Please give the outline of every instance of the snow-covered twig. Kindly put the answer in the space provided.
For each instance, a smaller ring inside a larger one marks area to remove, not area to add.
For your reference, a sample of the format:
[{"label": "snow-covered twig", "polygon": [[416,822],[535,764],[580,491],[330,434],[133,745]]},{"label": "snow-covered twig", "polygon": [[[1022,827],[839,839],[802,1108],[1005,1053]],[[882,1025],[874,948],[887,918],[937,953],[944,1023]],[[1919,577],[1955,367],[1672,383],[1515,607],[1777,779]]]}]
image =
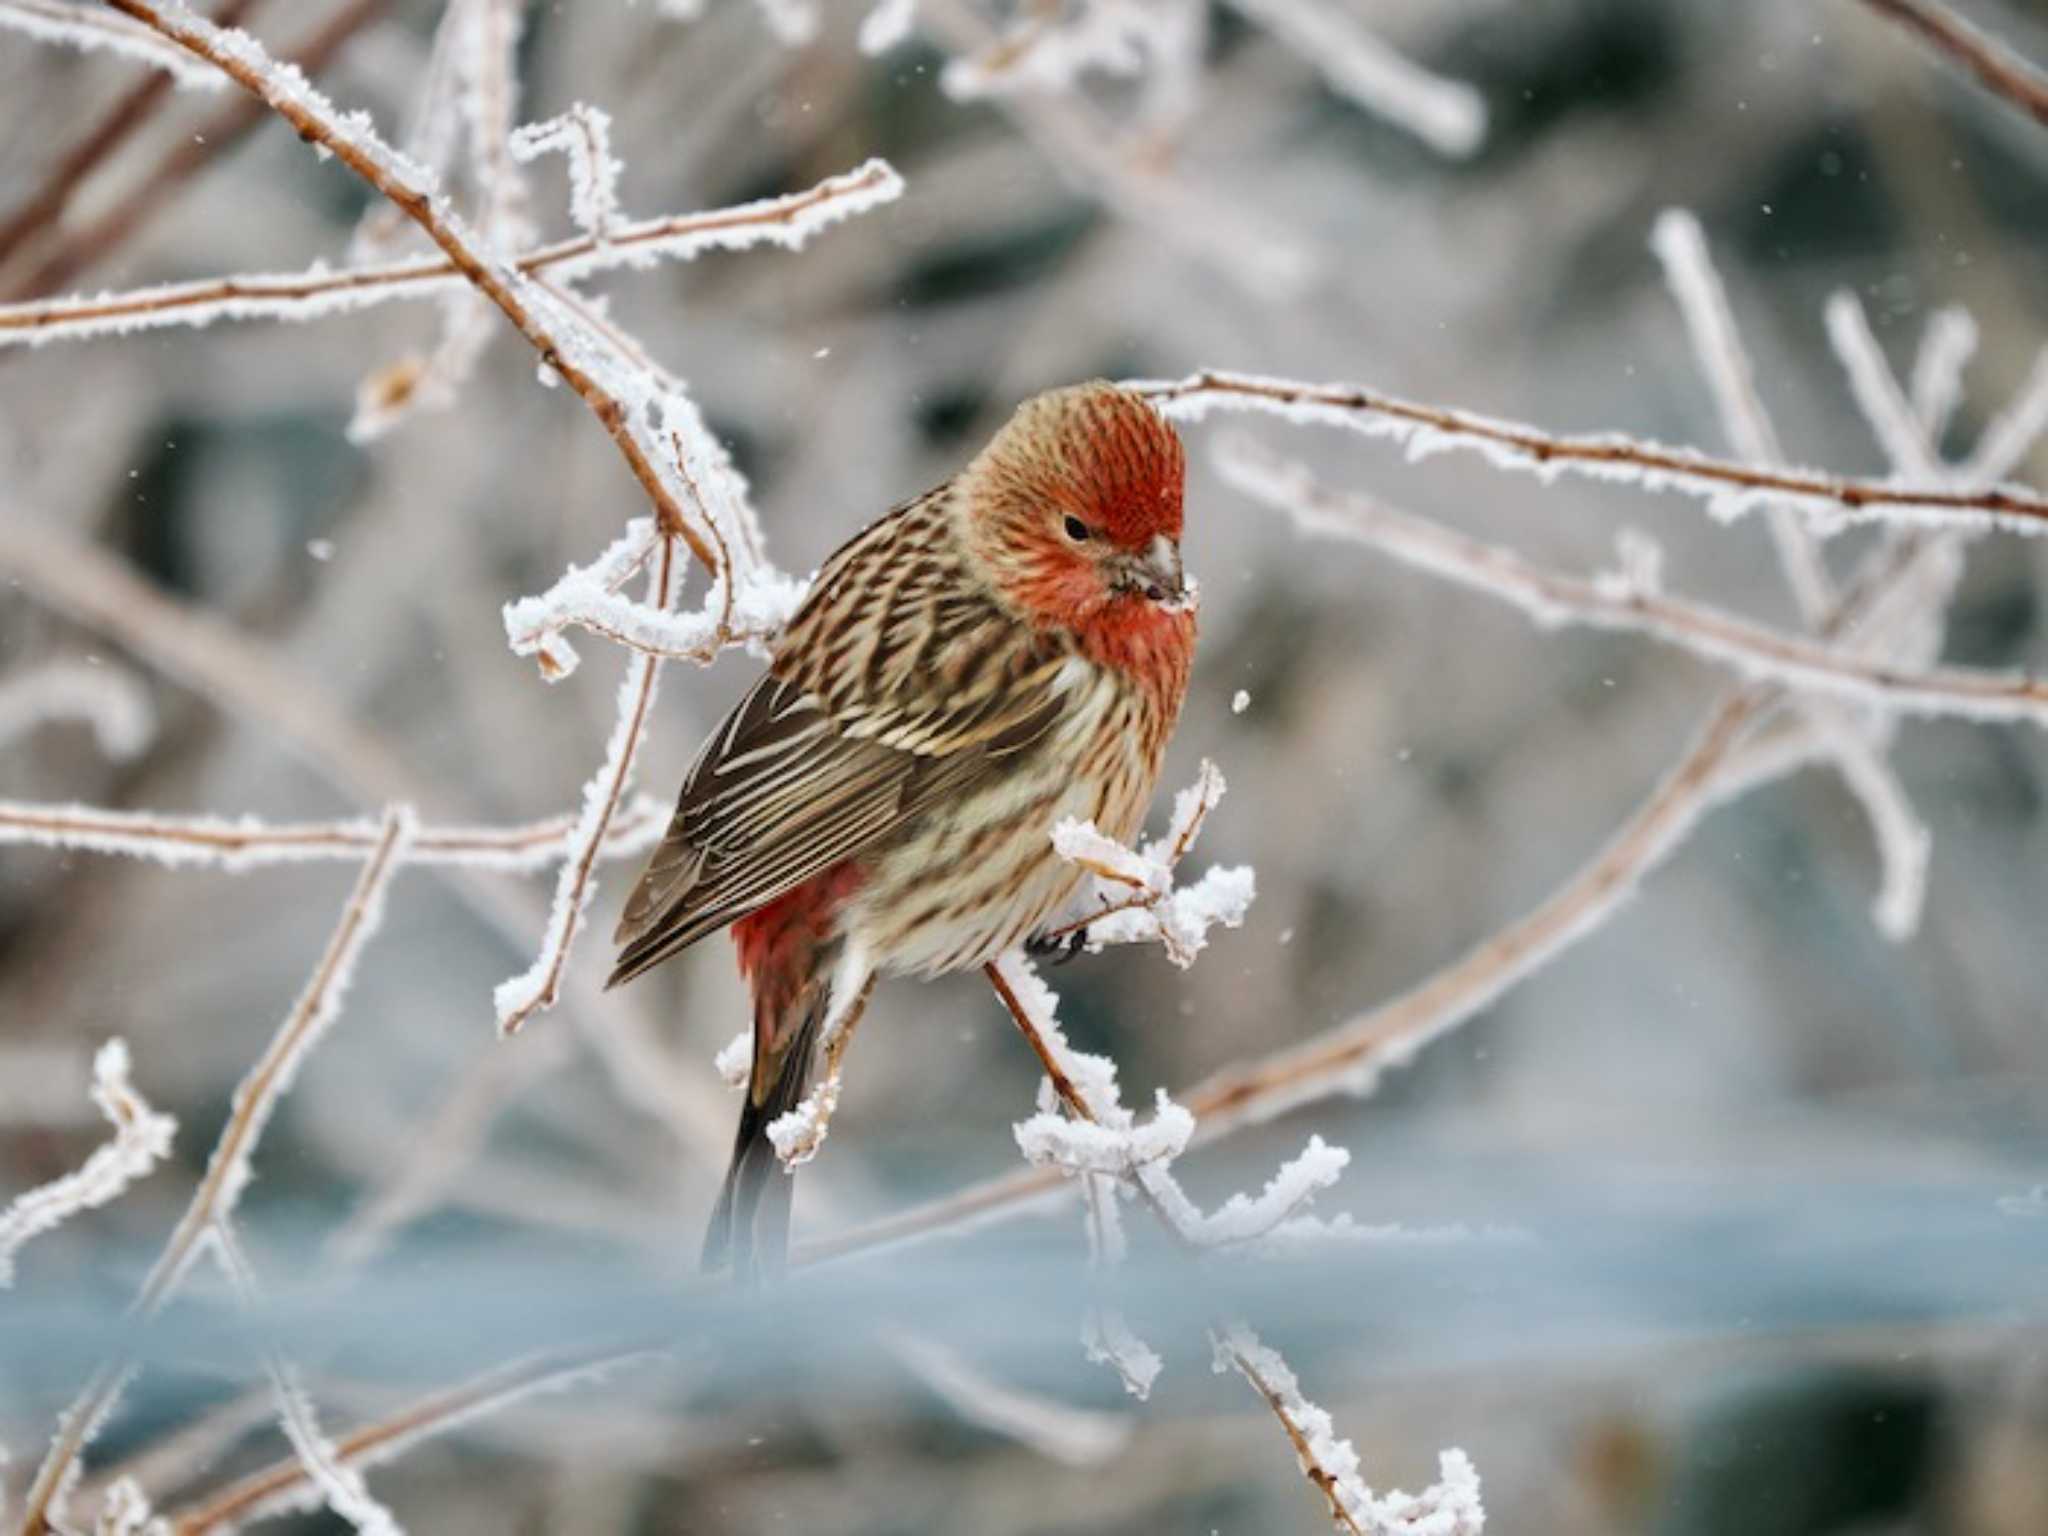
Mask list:
[{"label": "snow-covered twig", "polygon": [[[281,863],[360,860],[375,850],[381,839],[380,822],[365,817],[329,822],[271,823],[255,817],[188,816],[114,810],[90,806],[0,801],[0,845],[37,846],[150,859],[175,867],[209,867],[234,872]],[[454,865],[512,873],[544,869],[564,859],[577,817],[560,814],[521,825],[420,827],[400,857],[404,864]],[[667,808],[649,796],[634,796],[609,826],[602,849],[605,858],[629,858],[651,847],[667,824]]]},{"label": "snow-covered twig", "polygon": [[1757,468],[1618,434],[1563,436],[1470,412],[1411,402],[1349,384],[1318,384],[1206,370],[1177,381],[1133,381],[1127,386],[1150,397],[1170,418],[1193,422],[1216,410],[1260,411],[1305,424],[1335,425],[1404,443],[1411,460],[1454,448],[1479,452],[1498,468],[1525,471],[1547,480],[1568,472],[1702,498],[1717,516],[1731,518],[1777,500],[1796,507],[1823,529],[1854,521],[1893,521],[1937,527],[1999,526],[2030,533],[2048,532],[2048,495],[2017,484],[1969,490],[1825,474],[1816,470]]},{"label": "snow-covered twig", "polygon": [[1205,759],[1194,784],[1179,793],[1167,836],[1133,850],[1103,835],[1091,822],[1064,820],[1053,829],[1053,845],[1061,857],[1086,869],[1093,878],[1080,900],[1086,913],[1048,931],[1040,940],[1047,944],[1076,934],[1090,948],[1156,941],[1175,965],[1186,969],[1205,945],[1210,927],[1239,927],[1255,894],[1255,875],[1248,866],[1211,867],[1194,886],[1177,886],[1174,874],[1226,786],[1221,771]]},{"label": "snow-covered twig", "polygon": [[1484,140],[1487,118],[1483,96],[1472,86],[1433,74],[1386,45],[1362,26],[1351,12],[1329,0],[1228,0],[1233,7],[1312,63],[1332,89],[1365,110],[1414,135],[1439,153],[1458,158],[1471,155]]},{"label": "snow-covered twig", "polygon": [[30,1239],[57,1226],[82,1211],[102,1206],[119,1197],[131,1184],[148,1175],[169,1152],[176,1127],[174,1118],[153,1109],[129,1083],[129,1052],[118,1037],[104,1044],[94,1058],[91,1098],[114,1130],[113,1138],[95,1150],[78,1170],[20,1195],[0,1213],[0,1290],[12,1283],[14,1254]]},{"label": "snow-covered twig", "polygon": [[[594,870],[609,829],[622,804],[658,680],[662,657],[647,653],[631,658],[620,686],[614,727],[600,766],[584,787],[581,813],[570,837],[541,948],[530,968],[498,985],[493,997],[499,1029],[502,1034],[515,1033],[533,1013],[553,1007],[572,943],[595,890]],[[650,606],[665,614],[681,585],[674,538],[662,537],[647,581]]]},{"label": "snow-covered twig", "polygon": [[547,592],[508,603],[502,612],[512,652],[535,657],[545,677],[556,681],[574,671],[580,658],[561,632],[568,627],[582,628],[652,658],[706,662],[727,644],[760,642],[777,634],[803,598],[804,586],[759,563],[749,563],[734,580],[721,581],[702,609],[680,614],[632,600],[617,590],[624,574],[647,557],[657,538],[651,519],[634,519],[623,535],[588,567],[571,567]]},{"label": "snow-covered twig", "polygon": [[1935,0],[1863,0],[1864,5],[1915,33],[1991,91],[2048,126],[2048,75],[2012,51],[2006,44],[1986,34]]},{"label": "snow-covered twig", "polygon": [[1360,1476],[1358,1455],[1349,1441],[1337,1435],[1329,1413],[1307,1399],[1286,1360],[1241,1323],[1212,1334],[1216,1371],[1236,1370],[1252,1385],[1287,1431],[1305,1476],[1325,1495],[1338,1528],[1358,1536],[1477,1536],[1485,1525],[1478,1474],[1463,1451],[1453,1448],[1440,1453],[1438,1483],[1416,1495],[1396,1490],[1376,1496]]},{"label": "snow-covered twig", "polygon": [[522,127],[511,135],[509,145],[513,158],[528,164],[550,153],[561,153],[568,168],[571,216],[578,229],[600,247],[610,243],[618,211],[618,180],[624,168],[611,152],[609,114],[580,101],[561,115]]},{"label": "snow-covered twig", "polygon": [[1715,608],[1670,596],[1621,574],[1585,579],[1543,568],[1502,546],[1487,543],[1360,496],[1336,493],[1318,483],[1306,469],[1241,439],[1222,444],[1215,460],[1223,478],[1242,492],[1295,517],[1305,528],[1366,543],[1412,566],[1509,602],[1544,627],[1567,623],[1642,632],[1752,679],[1764,679],[1880,707],[1929,715],[2048,725],[2048,683],[2028,674],[1939,667],[1913,673],[1842,647],[1778,631]]},{"label": "snow-covered twig", "polygon": [[[391,1413],[335,1437],[332,1448],[336,1464],[358,1471],[393,1459],[419,1443],[545,1394],[569,1391],[601,1381],[652,1356],[646,1348],[636,1348],[583,1357],[539,1356],[498,1367],[459,1385],[434,1392]],[[175,1512],[171,1521],[177,1536],[222,1536],[264,1516],[313,1508],[320,1498],[304,1463],[294,1454],[251,1473],[202,1501]]]},{"label": "snow-covered twig", "polygon": [[168,0],[107,0],[112,5],[208,61],[265,102],[313,144],[331,154],[407,214],[441,250],[458,274],[491,300],[539,353],[544,364],[583,399],[615,442],[652,503],[663,534],[681,538],[706,569],[717,569],[716,555],[685,514],[678,495],[658,467],[645,434],[650,430],[637,400],[628,400],[638,376],[610,380],[618,365],[616,352],[533,279],[483,248],[439,193],[430,175],[388,146],[360,114],[344,116],[294,68],[276,63],[248,34],[222,31]]},{"label": "snow-covered twig", "polygon": [[14,30],[41,41],[89,52],[102,51],[165,71],[180,88],[218,91],[225,83],[219,73],[158,36],[150,27],[111,13],[91,0],[0,0],[0,30]]},{"label": "snow-covered twig", "polygon": [[0,678],[0,745],[4,745],[49,720],[78,719],[90,724],[104,753],[117,760],[133,757],[147,746],[156,729],[155,713],[145,686],[127,670],[79,661],[60,661]]},{"label": "snow-covered twig", "polygon": [[[441,297],[471,282],[457,262],[444,255],[424,255],[351,267],[316,265],[294,273],[248,274],[0,306],[0,347],[123,335],[167,326],[203,327],[219,320],[314,321],[394,301]],[[901,197],[903,182],[886,162],[877,159],[800,192],[704,212],[616,224],[605,241],[584,233],[529,249],[507,260],[521,275],[575,281],[613,270],[649,268],[664,260],[689,260],[704,252],[769,246],[796,252],[817,232]]]},{"label": "snow-covered twig", "polygon": [[[367,1536],[403,1536],[389,1510],[371,1494],[359,1468],[348,1464],[322,1430],[313,1404],[296,1368],[274,1342],[266,1341],[263,1351],[279,1424],[311,1483],[318,1490],[325,1506]],[[253,1312],[261,1304],[254,1273],[227,1221],[217,1218],[211,1237],[212,1246],[242,1308]]]},{"label": "snow-covered twig", "polygon": [[[228,1222],[251,1175],[251,1162],[276,1103],[289,1091],[299,1066],[338,1014],[358,956],[380,923],[387,887],[401,860],[415,821],[409,808],[397,807],[385,812],[380,839],[361,869],[338,924],[308,982],[265,1049],[233,1093],[231,1112],[190,1201],[130,1308],[134,1316],[151,1316],[168,1301],[223,1222]],[[24,1536],[43,1536],[60,1517],[77,1461],[118,1399],[130,1370],[117,1360],[103,1367],[63,1416],[60,1427],[27,1495]]]}]

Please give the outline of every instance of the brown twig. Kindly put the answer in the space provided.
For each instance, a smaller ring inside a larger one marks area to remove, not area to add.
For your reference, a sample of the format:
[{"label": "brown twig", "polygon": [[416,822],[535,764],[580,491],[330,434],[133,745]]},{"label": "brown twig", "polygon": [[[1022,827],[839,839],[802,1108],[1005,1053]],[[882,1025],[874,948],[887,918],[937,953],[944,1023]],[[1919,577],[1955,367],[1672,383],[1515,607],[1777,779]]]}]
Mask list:
[{"label": "brown twig", "polygon": [[1416,403],[1350,384],[1322,385],[1205,370],[1178,381],[1151,381],[1134,385],[1170,414],[1194,418],[1211,409],[1250,409],[1324,421],[1411,440],[1418,431],[1433,434],[1442,446],[1482,451],[1497,465],[1548,474],[1564,469],[1597,477],[1621,474],[1698,496],[1764,502],[1780,497],[1810,513],[1869,520],[1910,511],[1921,521],[1999,522],[2037,533],[2048,523],[2048,495],[2017,486],[1962,490],[1946,486],[1907,486],[1884,480],[1836,476],[1810,470],[1756,467],[1617,435],[1554,435],[1526,425],[1488,418],[1458,409]]},{"label": "brown twig", "polygon": [[[423,255],[342,270],[311,269],[293,274],[228,276],[104,295],[67,297],[0,306],[0,337],[31,342],[102,335],[153,324],[197,323],[204,318],[297,320],[380,302],[426,298],[468,281],[454,261],[444,256]],[[800,225],[808,214],[894,184],[893,173],[879,161],[873,161],[844,175],[829,177],[805,191],[724,209],[633,222],[620,227],[604,243],[582,234],[539,246],[509,258],[512,267],[525,275],[584,276],[642,262],[662,253],[680,254],[768,230]]]},{"label": "brown twig", "polygon": [[[0,223],[0,264],[4,264],[29,238],[40,232],[54,230],[74,195],[97,168],[151,118],[170,97],[173,81],[168,71],[154,70],[128,90],[86,135],[60,157],[37,189]],[[213,17],[220,26],[238,26],[260,0],[225,0]]]},{"label": "brown twig", "polygon": [[1545,625],[1562,622],[1645,633],[1713,663],[1744,673],[1887,708],[1984,720],[2019,720],[2048,725],[2048,683],[2024,673],[1945,667],[1910,670],[1633,583],[1580,578],[1540,566],[1504,546],[1487,543],[1363,497],[1336,492],[1318,482],[1305,468],[1249,443],[1233,441],[1220,452],[1218,466],[1227,482],[1267,504],[1291,513],[1306,527],[1372,546],[1416,568],[1503,599]]},{"label": "brown twig", "polygon": [[[75,849],[238,868],[264,862],[361,859],[375,850],[381,837],[377,822],[366,820],[266,824],[252,817],[182,816],[81,806],[0,801],[0,843]],[[528,823],[498,827],[421,828],[409,843],[403,861],[409,864],[473,865],[502,870],[540,869],[560,858],[577,817],[565,814]],[[651,800],[624,808],[608,829],[603,847],[608,856],[636,851],[643,839],[666,823],[666,812]]]},{"label": "brown twig", "polygon": [[[71,283],[80,273],[99,263],[135,233],[189,181],[250,133],[266,116],[261,106],[251,103],[232,103],[203,120],[194,131],[182,135],[118,202],[67,238],[14,289],[11,297],[24,300],[46,296]],[[339,9],[290,57],[308,77],[319,75],[346,43],[387,8],[390,0],[355,0]]]},{"label": "brown twig", "polygon": [[360,127],[345,127],[328,102],[285,85],[276,65],[256,47],[225,48],[220,30],[189,14],[177,15],[152,0],[106,0],[110,4],[211,63],[289,122],[308,142],[323,148],[410,217],[445,255],[462,277],[490,299],[536,350],[545,364],[580,396],[612,438],[652,504],[663,532],[683,539],[693,556],[708,569],[715,569],[714,553],[687,521],[634,430],[624,403],[569,354],[567,346],[538,316],[514,284],[520,276],[475,247],[465,229],[423,185],[395,174],[389,148]]},{"label": "brown twig", "polygon": [[[131,1307],[131,1316],[148,1318],[176,1291],[213,1229],[230,1215],[247,1177],[247,1169],[277,1098],[288,1089],[300,1061],[335,1015],[354,960],[376,926],[383,895],[413,824],[410,811],[387,810],[378,842],[360,872],[338,924],[309,981],[262,1054],[235,1090],[232,1112],[217,1141],[198,1187]],[[27,1495],[21,1536],[43,1536],[52,1531],[71,1468],[119,1396],[131,1367],[118,1357],[102,1367],[67,1412]]]},{"label": "brown twig", "polygon": [[2048,125],[2048,76],[2012,51],[2009,47],[1932,0],[1862,0],[1868,8],[1911,31],[1989,89],[2044,125]]},{"label": "brown twig", "polygon": [[[515,1034],[534,1013],[554,1006],[565,966],[588,896],[590,881],[612,821],[623,798],[657,684],[662,657],[643,653],[632,658],[634,673],[621,693],[619,715],[605,760],[585,792],[586,809],[574,834],[581,846],[573,847],[560,875],[547,934],[532,968],[500,985],[496,998],[498,1024],[502,1034]],[[649,584],[649,600],[657,612],[667,612],[679,587],[674,538],[664,537]]]}]

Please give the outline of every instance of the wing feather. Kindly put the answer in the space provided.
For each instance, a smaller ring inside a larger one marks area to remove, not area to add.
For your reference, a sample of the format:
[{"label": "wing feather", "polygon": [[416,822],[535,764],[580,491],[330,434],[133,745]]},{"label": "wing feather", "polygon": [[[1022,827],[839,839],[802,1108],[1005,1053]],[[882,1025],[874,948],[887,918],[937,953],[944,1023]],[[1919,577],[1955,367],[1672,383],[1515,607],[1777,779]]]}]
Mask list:
[{"label": "wing feather", "polygon": [[[934,515],[926,503],[911,503],[852,542],[830,562],[781,643],[775,663],[711,737],[687,775],[670,826],[628,901],[615,936],[622,948],[610,984],[626,980],[837,864],[870,849],[938,802],[960,793],[1045,737],[1066,706],[1055,680],[1065,655],[989,605],[977,623],[960,622],[958,588],[948,594],[948,624],[923,668],[821,664],[861,603],[900,583],[916,535],[915,514]],[[915,557],[929,564],[928,536]]]}]

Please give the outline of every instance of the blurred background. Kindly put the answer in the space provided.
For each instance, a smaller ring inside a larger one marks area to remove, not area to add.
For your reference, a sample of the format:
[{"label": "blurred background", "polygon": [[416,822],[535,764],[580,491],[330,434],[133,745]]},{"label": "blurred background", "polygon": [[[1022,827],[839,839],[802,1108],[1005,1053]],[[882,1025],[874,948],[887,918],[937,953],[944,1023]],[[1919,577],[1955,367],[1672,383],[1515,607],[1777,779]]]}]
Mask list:
[{"label": "blurred background", "polygon": [[[1870,920],[1879,871],[1864,819],[1836,776],[1813,768],[1716,811],[1614,919],[1363,1100],[1321,1101],[1187,1161],[1198,1195],[1256,1187],[1314,1131],[1355,1156],[1319,1213],[1470,1232],[1194,1282],[1141,1231],[1127,1311],[1168,1367],[1144,1405],[1081,1353],[1085,1250],[1071,1203],[824,1267],[757,1308],[681,1293],[737,1112],[710,1059],[746,1020],[728,945],[708,943],[624,993],[597,992],[628,868],[608,866],[561,1006],[499,1042],[489,992],[534,954],[550,877],[405,871],[336,1026],[269,1127],[241,1227],[336,1432],[501,1361],[630,1326],[669,1336],[676,1354],[479,1419],[370,1475],[412,1531],[1309,1532],[1327,1516],[1255,1395],[1210,1369],[1201,1284],[1234,1289],[1385,1486],[1429,1483],[1441,1445],[1471,1453],[1500,1533],[2048,1533],[2048,755],[2033,728],[1908,719],[1893,760],[1933,839],[1925,921],[1895,945]],[[794,252],[722,254],[596,280],[614,318],[680,375],[750,481],[776,562],[805,573],[866,520],[951,473],[1029,392],[1066,381],[1232,368],[1372,387],[1568,431],[1610,429],[1729,451],[1646,237],[1667,206],[1700,217],[1789,457],[1846,473],[1886,473],[1820,319],[1831,291],[1857,294],[1901,375],[1941,306],[1966,306],[1983,333],[1948,445],[1961,450],[2021,385],[2048,335],[2048,135],[1849,0],[1322,0],[1330,12],[1484,104],[1478,142],[1433,144],[1357,102],[1265,5],[1136,4],[1157,47],[1145,69],[1011,98],[959,99],[941,79],[1019,13],[924,0],[909,36],[877,55],[857,46],[865,5],[825,5],[814,36],[790,41],[787,4],[529,6],[518,56],[522,120],[588,101],[610,111],[626,213],[645,217],[796,190],[882,154],[908,193]],[[0,352],[0,678],[71,660],[135,680],[158,728],[126,758],[60,720],[0,748],[0,796],[179,812],[332,818],[405,797],[431,822],[515,822],[568,809],[601,755],[623,656],[597,640],[556,686],[506,650],[499,607],[596,554],[643,505],[612,444],[501,325],[456,400],[359,444],[347,432],[363,380],[436,342],[430,301],[298,325],[234,324]],[[1191,427],[1187,560],[1202,582],[1202,650],[1167,783],[1213,757],[1232,785],[1196,857],[1256,865],[1257,904],[1186,973],[1148,949],[1084,956],[1053,975],[1075,1043],[1114,1055],[1133,1102],[1331,1027],[1426,977],[1529,908],[1596,850],[1678,756],[1726,677],[1636,636],[1535,630],[1513,610],[1296,528],[1219,484],[1212,423]],[[0,1307],[0,1475],[16,1495],[190,1191],[243,1072],[306,980],[353,878],[346,864],[190,872],[84,853],[0,849],[0,1201],[76,1166],[104,1133],[85,1092],[98,1043],[125,1036],[140,1090],[181,1122],[171,1166],[27,1250]],[[225,94],[164,98],[70,198],[0,240],[4,298],[344,262],[368,200],[352,177]],[[1012,1167],[1039,1073],[979,978],[883,986],[854,1051],[834,1136],[796,1193],[798,1239],[826,1237]],[[1250,424],[1328,478],[1583,573],[1610,563],[1618,529],[1653,532],[1672,587],[1785,626],[1797,621],[1760,520],[1724,527],[1689,500],[1578,481],[1552,484],[1333,432]],[[200,1272],[91,1459],[83,1508],[117,1470],[174,1510],[284,1451],[224,1294]],[[0,217],[26,207],[146,71],[0,31]],[[439,5],[258,0],[243,21],[282,52],[334,29],[323,86],[400,134],[427,80]],[[1942,654],[1956,664],[2042,669],[2042,544],[2001,534],[1973,546]],[[731,653],[710,669],[668,668],[637,783],[662,799],[757,664]],[[1068,1460],[965,1416],[937,1357],[1065,1411]],[[1981,0],[1968,13],[2033,58],[2048,58],[2048,12]],[[569,228],[559,161],[534,168],[532,217],[549,236]]]}]

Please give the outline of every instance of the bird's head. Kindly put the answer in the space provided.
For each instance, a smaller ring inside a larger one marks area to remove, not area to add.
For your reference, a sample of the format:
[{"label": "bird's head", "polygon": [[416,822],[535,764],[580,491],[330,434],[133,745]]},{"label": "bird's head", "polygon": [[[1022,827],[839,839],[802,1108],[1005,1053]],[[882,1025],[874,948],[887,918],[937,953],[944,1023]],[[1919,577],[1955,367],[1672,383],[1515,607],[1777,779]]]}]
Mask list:
[{"label": "bird's head", "polygon": [[1046,392],[1025,402],[961,476],[959,504],[966,543],[1001,596],[1035,622],[1076,628],[1148,623],[1154,614],[1184,611],[1191,597],[1180,554],[1185,459],[1180,439],[1159,413],[1138,395],[1099,381]]}]

